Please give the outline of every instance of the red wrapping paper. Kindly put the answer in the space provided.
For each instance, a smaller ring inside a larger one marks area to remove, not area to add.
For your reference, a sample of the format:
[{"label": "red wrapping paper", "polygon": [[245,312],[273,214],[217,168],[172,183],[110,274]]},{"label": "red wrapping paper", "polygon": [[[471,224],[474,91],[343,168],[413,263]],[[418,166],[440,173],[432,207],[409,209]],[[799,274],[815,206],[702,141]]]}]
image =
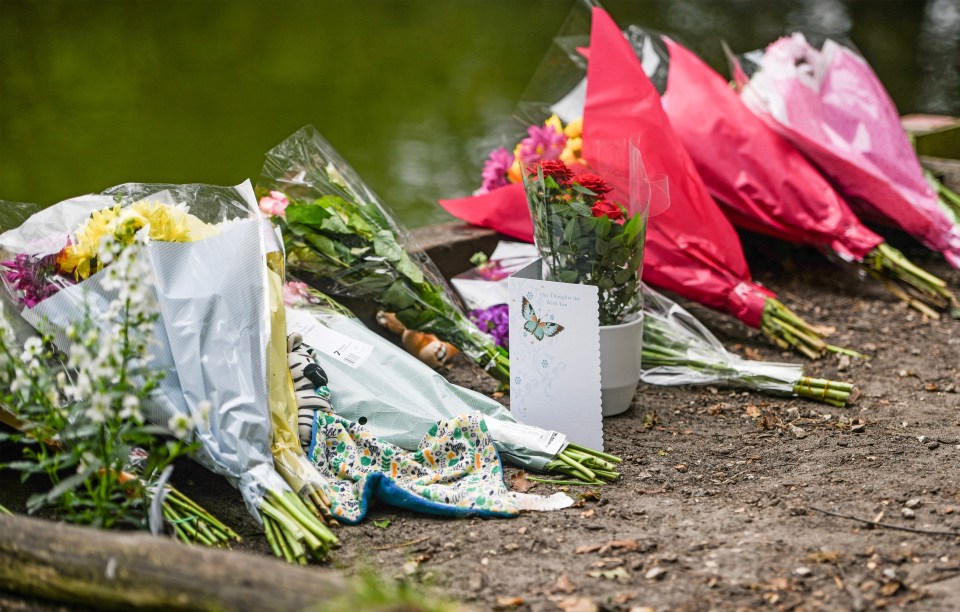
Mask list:
[{"label": "red wrapping paper", "polygon": [[603,150],[593,151],[595,143],[639,133],[640,152],[648,176],[665,175],[669,177],[670,207],[651,219],[648,231],[643,274],[645,281],[716,309],[730,312],[752,327],[759,327],[766,298],[774,295],[753,282],[737,235],[733,227],[710,196],[693,163],[662,109],[659,95],[643,70],[639,61],[618,27],[604,10],[594,7],[592,11],[590,58],[587,70],[587,91],[583,125],[583,154],[588,163],[614,167],[618,160],[603,159]]},{"label": "red wrapping paper", "polygon": [[[600,146],[602,142],[621,141],[631,135],[640,134],[639,146],[647,176],[668,175],[670,207],[651,219],[648,228],[643,271],[643,280],[715,309],[730,313],[752,327],[759,327],[767,298],[775,294],[753,282],[736,232],[708,192],[662,109],[659,96],[618,27],[603,9],[593,7],[586,98],[583,125],[583,157],[592,165],[621,176],[629,176],[626,159]],[[488,227],[528,242],[532,242],[532,226],[522,185],[510,185],[481,196],[441,201],[441,206],[466,222]]]},{"label": "red wrapping paper", "polygon": [[830,248],[845,258],[859,261],[884,240],[865,227],[828,181],[784,138],[776,133],[748,109],[723,78],[686,48],[669,39],[665,39],[670,56],[666,93],[663,97],[663,107],[675,132],[684,144],[709,192],[723,207],[729,219],[737,226],[794,243]]}]

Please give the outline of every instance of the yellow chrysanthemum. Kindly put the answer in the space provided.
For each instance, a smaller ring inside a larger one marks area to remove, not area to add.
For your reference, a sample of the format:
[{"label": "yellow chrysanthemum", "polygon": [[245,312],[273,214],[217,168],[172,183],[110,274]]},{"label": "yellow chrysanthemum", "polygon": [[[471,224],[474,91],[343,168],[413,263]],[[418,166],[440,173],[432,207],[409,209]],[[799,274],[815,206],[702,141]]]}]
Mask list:
[{"label": "yellow chrysanthemum", "polygon": [[571,122],[563,129],[563,133],[569,138],[580,138],[582,135],[582,131],[583,119],[584,118],[580,117]]},{"label": "yellow chrysanthemum", "polygon": [[544,126],[553,128],[556,133],[560,134],[564,134],[564,129],[562,123],[557,115],[553,114],[544,122]]},{"label": "yellow chrysanthemum", "polygon": [[169,242],[190,242],[216,235],[219,231],[217,227],[203,222],[180,207],[157,202],[141,201],[125,208],[115,207],[93,212],[90,217],[77,231],[73,242],[58,254],[57,263],[61,272],[74,275],[77,281],[83,280],[103,267],[97,254],[104,237],[111,236],[122,244],[131,244],[137,232],[149,225],[149,237],[153,240]]}]

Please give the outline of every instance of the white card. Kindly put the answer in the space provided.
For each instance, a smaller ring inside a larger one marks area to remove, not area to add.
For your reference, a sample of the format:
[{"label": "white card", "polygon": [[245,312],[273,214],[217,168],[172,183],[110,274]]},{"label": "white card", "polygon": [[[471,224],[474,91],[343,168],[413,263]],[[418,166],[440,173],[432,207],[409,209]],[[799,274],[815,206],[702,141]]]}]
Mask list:
[{"label": "white card", "polygon": [[357,340],[325,326],[308,312],[286,307],[287,333],[297,332],[301,334],[305,343],[323,354],[338,360],[354,368],[358,368],[373,352],[373,345]]},{"label": "white card", "polygon": [[[539,259],[512,275],[508,280],[509,327],[511,372],[510,390],[511,412],[522,422],[546,429],[559,431],[578,444],[603,450],[599,329],[598,291],[595,286],[554,282],[541,280],[540,271],[541,263]],[[524,313],[524,303],[529,305]]]}]

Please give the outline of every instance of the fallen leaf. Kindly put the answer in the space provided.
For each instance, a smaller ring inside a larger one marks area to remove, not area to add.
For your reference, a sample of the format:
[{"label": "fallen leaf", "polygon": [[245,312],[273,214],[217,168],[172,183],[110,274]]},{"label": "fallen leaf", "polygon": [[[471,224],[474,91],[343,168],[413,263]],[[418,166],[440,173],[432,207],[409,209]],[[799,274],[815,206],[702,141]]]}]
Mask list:
[{"label": "fallen leaf", "polygon": [[758,421],[758,428],[765,430],[770,430],[775,428],[782,424],[781,418],[772,412],[763,412],[761,417]]},{"label": "fallen leaf", "polygon": [[416,559],[410,559],[405,562],[402,567],[404,574],[408,576],[412,576],[416,573],[419,568],[420,562]]},{"label": "fallen leaf", "polygon": [[804,560],[809,563],[836,563],[840,557],[840,553],[836,551],[816,551],[805,556]]},{"label": "fallen leaf", "polygon": [[763,361],[761,353],[757,350],[751,347],[744,347],[744,353],[749,360],[756,361]]},{"label": "fallen leaf", "polygon": [[745,407],[745,413],[748,417],[752,418],[756,418],[761,416],[762,412],[760,408],[754,404],[750,404]]},{"label": "fallen leaf", "polygon": [[937,384],[935,383],[928,383],[924,385],[924,389],[929,392],[934,392],[938,390],[939,388]]},{"label": "fallen leaf", "polygon": [[558,593],[563,593],[570,594],[576,591],[576,585],[570,580],[566,574],[561,574],[551,588],[551,592]]},{"label": "fallen leaf", "polygon": [[674,466],[677,471],[683,473],[688,471],[688,466],[685,464],[680,463]]},{"label": "fallen leaf", "polygon": [[630,578],[628,572],[622,567],[618,567],[611,570],[596,570],[587,572],[588,577],[601,578],[608,580],[616,580],[620,578],[626,579]]},{"label": "fallen leaf", "polygon": [[646,412],[642,420],[642,427],[647,430],[649,430],[659,424],[659,423],[656,411]]},{"label": "fallen leaf", "polygon": [[708,407],[706,411],[708,415],[712,415],[713,416],[718,415],[722,413],[724,408],[725,408],[725,404],[721,402],[722,403],[717,403],[712,405]]},{"label": "fallen leaf", "polygon": [[636,551],[641,547],[637,541],[638,540],[615,540],[605,543],[599,550],[599,554],[604,554],[612,550]]},{"label": "fallen leaf", "polygon": [[501,609],[515,607],[523,605],[525,602],[523,598],[519,597],[515,597],[497,596],[495,602],[496,600],[496,607]]},{"label": "fallen leaf", "polygon": [[373,521],[374,526],[375,526],[382,529],[386,529],[391,523],[390,519],[385,519],[377,521]]},{"label": "fallen leaf", "polygon": [[576,554],[582,554],[595,552],[601,549],[601,544],[588,544],[577,547],[574,552]]},{"label": "fallen leaf", "polygon": [[514,491],[521,493],[524,493],[537,484],[527,479],[526,474],[523,470],[519,470],[515,475],[510,478],[510,488]]},{"label": "fallen leaf", "polygon": [[584,502],[588,501],[592,501],[596,502],[601,500],[601,495],[599,491],[595,490],[589,490],[578,495],[579,500]]},{"label": "fallen leaf", "polygon": [[897,593],[903,586],[902,582],[894,580],[884,584],[880,589],[880,593],[885,597],[889,597]]},{"label": "fallen leaf", "polygon": [[786,578],[782,577],[776,577],[768,580],[763,586],[764,589],[774,591],[785,590],[789,589],[789,582]]},{"label": "fallen leaf", "polygon": [[664,578],[668,571],[667,569],[659,567],[653,567],[646,572],[644,576],[646,580],[660,580]]},{"label": "fallen leaf", "polygon": [[585,511],[581,513],[581,518],[591,518],[593,517],[595,513],[595,509],[591,508],[591,509]]},{"label": "fallen leaf", "polygon": [[598,612],[598,607],[589,598],[583,597],[572,597],[570,598],[564,598],[555,602],[557,607],[565,612]]},{"label": "fallen leaf", "polygon": [[617,592],[611,599],[612,603],[622,605],[635,598],[638,592],[633,591]]}]

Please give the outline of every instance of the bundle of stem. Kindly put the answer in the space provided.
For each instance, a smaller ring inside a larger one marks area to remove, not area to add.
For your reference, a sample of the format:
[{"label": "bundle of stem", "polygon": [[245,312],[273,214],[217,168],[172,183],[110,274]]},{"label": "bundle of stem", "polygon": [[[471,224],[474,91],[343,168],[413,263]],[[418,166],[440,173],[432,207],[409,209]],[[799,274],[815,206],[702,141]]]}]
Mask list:
[{"label": "bundle of stem", "polygon": [[767,298],[761,320],[761,332],[775,344],[784,349],[793,349],[812,359],[817,359],[825,352],[839,353],[859,357],[864,357],[856,351],[828,344],[824,338],[824,330],[808,323],[782,303],[774,298]]},{"label": "bundle of stem", "polygon": [[[684,336],[653,312],[648,311],[644,321],[644,332],[642,354],[642,368],[646,371],[658,367],[686,369],[697,375],[699,382],[731,381],[765,393],[777,395],[789,395],[784,386],[790,378],[757,369],[764,363],[746,360],[729,354],[719,346],[715,347],[704,340],[700,345],[692,345],[693,340],[683,340]],[[853,384],[802,376],[800,367],[796,365],[796,380],[792,382],[792,395],[841,407],[845,406],[852,394],[856,398],[855,388]],[[772,364],[783,367],[788,364]]]},{"label": "bundle of stem", "polygon": [[239,542],[241,538],[238,534],[217,519],[205,509],[178,490],[171,486],[166,485],[166,493],[162,505],[163,517],[172,525],[176,538],[184,543],[191,544],[197,543],[209,546],[228,547],[231,541]]},{"label": "bundle of stem", "polygon": [[794,385],[793,392],[797,396],[825,403],[837,407],[845,407],[852,394],[856,398],[856,389],[852,384],[802,376]]},{"label": "bundle of stem", "polygon": [[924,270],[912,262],[898,250],[886,243],[882,243],[865,256],[861,265],[869,275],[881,281],[888,290],[911,307],[933,319],[939,319],[939,311],[958,308],[960,305],[945,281]]},{"label": "bundle of stem", "polygon": [[305,565],[308,561],[308,556],[318,560],[323,560],[330,549],[338,544],[337,538],[321,520],[306,507],[299,496],[291,492],[281,492],[269,491],[261,502],[260,509],[266,538],[275,556],[284,558],[287,562]]},{"label": "bundle of stem", "polygon": [[[557,456],[557,458],[547,464],[544,468],[548,471],[558,472],[578,480],[577,484],[584,484],[601,485],[614,481],[619,478],[620,474],[617,470],[617,464],[621,463],[622,459],[616,456],[582,446],[570,442]],[[554,484],[562,482],[537,479],[532,480]]]}]

